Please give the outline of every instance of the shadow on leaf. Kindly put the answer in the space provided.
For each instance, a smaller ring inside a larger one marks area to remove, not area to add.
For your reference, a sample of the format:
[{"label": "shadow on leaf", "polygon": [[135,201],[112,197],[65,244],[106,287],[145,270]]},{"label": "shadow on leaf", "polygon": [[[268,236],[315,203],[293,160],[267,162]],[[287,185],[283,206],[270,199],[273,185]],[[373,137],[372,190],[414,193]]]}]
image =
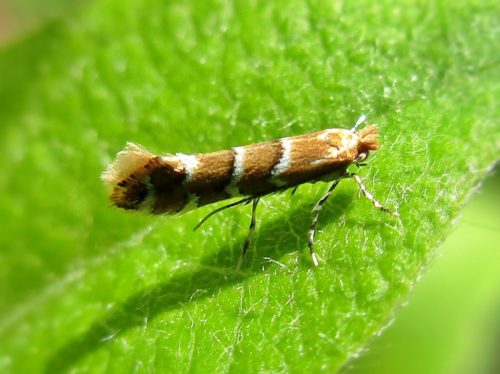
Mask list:
[{"label": "shadow on leaf", "polygon": [[[134,294],[121,304],[114,307],[105,315],[97,319],[84,334],[75,338],[59,349],[48,361],[46,372],[57,372],[66,371],[81,359],[111,341],[128,330],[141,325],[163,312],[181,307],[184,304],[196,301],[213,295],[221,289],[235,284],[245,279],[266,271],[271,266],[277,266],[267,261],[249,261],[251,256],[256,259],[271,258],[279,258],[288,252],[301,251],[307,252],[307,261],[310,261],[307,249],[307,233],[311,219],[311,203],[303,203],[290,212],[286,220],[278,219],[268,222],[260,222],[256,239],[258,246],[251,246],[249,251],[255,251],[254,255],[248,252],[242,271],[235,271],[237,257],[233,253],[234,244],[227,244],[216,253],[202,259],[200,269],[196,271],[181,271],[166,282]],[[345,214],[353,195],[340,193],[331,198],[319,220],[337,221],[339,216]],[[297,228],[301,233],[299,241],[294,241],[292,246],[276,246],[276,242],[286,241],[290,225]],[[305,266],[313,267],[311,262]],[[245,238],[240,238],[242,244]]]}]

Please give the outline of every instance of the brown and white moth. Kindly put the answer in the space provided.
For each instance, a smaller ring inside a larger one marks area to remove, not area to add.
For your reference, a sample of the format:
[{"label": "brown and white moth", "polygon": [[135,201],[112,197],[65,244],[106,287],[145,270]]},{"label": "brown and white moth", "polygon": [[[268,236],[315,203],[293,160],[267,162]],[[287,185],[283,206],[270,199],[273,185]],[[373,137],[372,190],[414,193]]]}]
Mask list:
[{"label": "brown and white moth", "polygon": [[313,263],[317,266],[318,260],[314,250],[314,240],[319,212],[334,189],[342,179],[353,178],[366,198],[377,208],[394,216],[399,215],[383,207],[366,188],[359,175],[346,171],[350,164],[362,166],[370,151],[378,150],[377,125],[370,125],[358,131],[356,127],[364,120],[362,116],[352,130],[334,128],[306,134],[209,153],[189,155],[178,153],[174,155],[156,155],[133,143],[128,143],[125,149],[118,153],[116,160],[102,173],[102,178],[111,190],[110,199],[115,206],[129,210],[139,210],[154,214],[176,214],[219,201],[239,196],[244,198],[212,211],[197,225],[195,230],[212,215],[225,209],[252,202],[252,214],[249,232],[238,265],[238,269],[249,246],[250,240],[255,228],[255,215],[258,202],[262,196],[296,187],[306,182],[333,181],[331,186],[314,207],[308,243]]}]

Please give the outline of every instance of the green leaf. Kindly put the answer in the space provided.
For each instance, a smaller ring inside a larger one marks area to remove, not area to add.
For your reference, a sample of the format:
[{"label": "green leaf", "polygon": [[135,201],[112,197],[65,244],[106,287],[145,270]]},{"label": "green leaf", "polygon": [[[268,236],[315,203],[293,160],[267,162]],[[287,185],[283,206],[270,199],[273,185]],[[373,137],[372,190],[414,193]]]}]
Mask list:
[{"label": "green leaf", "polygon": [[[214,372],[337,370],[389,321],[394,307],[404,299],[451,228],[454,218],[500,154],[497,64],[497,2],[370,2],[346,4],[318,0],[262,2],[232,1],[130,1],[104,0],[87,4],[69,18],[48,25],[26,39],[0,51],[1,144],[6,156],[0,160],[0,214],[2,221],[0,240],[0,369],[5,372],[38,372],[44,370]],[[294,196],[287,193],[266,197],[259,209],[257,232],[241,273],[234,270],[249,223],[248,206],[218,214],[194,234],[191,229],[211,208],[207,207],[179,217],[161,218],[131,214],[111,208],[98,175],[127,141],[137,142],[156,152],[205,152],[333,127],[350,127],[363,112],[380,126],[383,146],[360,172],[371,192],[388,207],[398,207],[401,221],[383,214],[361,197],[353,181],[344,181],[321,213],[316,245],[322,264],[314,269],[306,250],[312,207],[328,186],[322,183],[301,186]]]},{"label": "green leaf", "polygon": [[394,323],[383,334],[368,345],[360,358],[349,363],[349,370],[343,371],[350,374],[405,373],[410,374],[433,373],[493,373],[498,371],[500,334],[498,290],[500,286],[500,252],[497,244],[500,240],[500,196],[498,192],[500,185],[500,174],[496,173],[482,188],[482,194],[475,197],[473,202],[465,208],[460,217],[459,222],[441,248],[439,254],[423,280],[416,287],[408,305],[397,313]]}]

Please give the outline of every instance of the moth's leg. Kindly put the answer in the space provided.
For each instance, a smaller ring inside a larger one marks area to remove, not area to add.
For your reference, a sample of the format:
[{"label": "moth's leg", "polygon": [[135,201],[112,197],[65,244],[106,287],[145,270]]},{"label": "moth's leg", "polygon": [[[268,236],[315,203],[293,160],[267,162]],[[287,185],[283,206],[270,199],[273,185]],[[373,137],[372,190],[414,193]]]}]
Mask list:
[{"label": "moth's leg", "polygon": [[205,222],[212,216],[217,213],[226,209],[243,204],[245,204],[253,200],[255,198],[251,197],[253,198],[245,198],[236,202],[227,205],[214,210],[208,214],[194,227],[193,231],[195,231]]},{"label": "moth's leg", "polygon": [[294,195],[297,190],[299,186],[298,185],[294,187],[291,193],[292,197]]},{"label": "moth's leg", "polygon": [[308,244],[312,260],[315,266],[318,266],[319,264],[316,254],[314,250],[314,240],[316,232],[318,219],[319,218],[319,214],[323,206],[333,191],[339,183],[340,179],[335,180],[327,191],[316,204],[313,210],[313,218],[311,226],[309,232]]},{"label": "moth's leg", "polygon": [[237,265],[237,269],[238,271],[241,267],[243,260],[244,257],[247,251],[250,244],[250,242],[255,231],[256,214],[256,210],[260,197],[256,197],[258,198],[253,198],[252,203],[252,213],[250,225],[248,234],[243,247],[242,252]]},{"label": "moth's leg", "polygon": [[392,211],[387,208],[384,207],[381,203],[377,201],[373,195],[368,191],[362,180],[360,176],[354,173],[348,173],[342,178],[353,178],[357,183],[360,189],[366,198],[371,202],[374,207],[384,212],[393,216],[399,217],[399,213],[395,211]]}]

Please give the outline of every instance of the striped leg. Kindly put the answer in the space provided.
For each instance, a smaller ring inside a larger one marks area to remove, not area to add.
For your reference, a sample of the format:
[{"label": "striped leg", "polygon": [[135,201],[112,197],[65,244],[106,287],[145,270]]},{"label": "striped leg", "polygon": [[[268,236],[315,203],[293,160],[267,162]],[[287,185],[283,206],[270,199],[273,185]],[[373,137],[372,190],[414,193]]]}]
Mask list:
[{"label": "striped leg", "polygon": [[395,211],[392,211],[384,207],[381,203],[377,201],[373,195],[368,191],[362,180],[360,176],[354,173],[348,173],[342,178],[353,178],[357,183],[360,189],[366,198],[371,202],[374,207],[384,212],[393,216],[399,217],[399,213]]},{"label": "striped leg", "polygon": [[308,244],[312,260],[315,266],[318,266],[319,264],[316,254],[314,250],[314,240],[317,227],[317,223],[319,216],[320,211],[327,200],[340,181],[340,179],[334,181],[328,190],[321,198],[314,207],[313,212],[313,220],[309,232],[309,237]]},{"label": "striped leg", "polygon": [[237,265],[237,269],[238,271],[241,267],[243,260],[244,257],[248,249],[251,240],[255,231],[256,214],[256,210],[260,197],[256,197],[258,198],[253,198],[252,203],[252,213],[251,220],[247,237],[244,244],[242,252]]}]

